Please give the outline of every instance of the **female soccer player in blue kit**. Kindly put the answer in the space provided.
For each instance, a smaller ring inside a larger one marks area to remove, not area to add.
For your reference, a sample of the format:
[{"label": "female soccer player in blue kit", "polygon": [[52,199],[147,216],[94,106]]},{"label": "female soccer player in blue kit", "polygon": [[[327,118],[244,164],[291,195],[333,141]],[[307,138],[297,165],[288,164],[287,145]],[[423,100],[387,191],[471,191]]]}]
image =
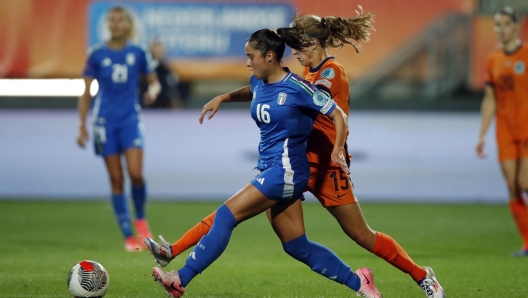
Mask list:
[{"label": "female soccer player in blue kit", "polygon": [[[82,148],[89,137],[85,122],[92,99],[90,92],[90,87],[95,78],[100,86],[92,109],[94,142],[96,155],[101,155],[104,159],[111,183],[113,209],[122,232],[125,238],[125,248],[128,252],[141,250],[141,239],[152,236],[145,216],[146,192],[145,182],[142,174],[143,152],[143,127],[138,100],[138,84],[140,73],[146,74],[149,85],[149,90],[146,95],[146,101],[151,103],[160,91],[160,86],[152,66],[152,60],[146,48],[132,44],[129,40],[133,31],[133,21],[129,12],[123,7],[117,6],[110,9],[108,13],[108,25],[111,35],[110,39],[92,47],[88,51],[88,55],[84,71],[85,90],[80,98],[78,108],[80,119],[80,125],[77,142]],[[132,186],[132,197],[136,214],[135,226],[140,242],[135,238],[133,233],[127,200],[123,190],[124,186],[121,156],[125,157],[128,172]]]},{"label": "female soccer player in blue kit", "polygon": [[[164,287],[171,297],[181,297],[190,281],[219,257],[227,246],[233,229],[238,224],[270,208],[278,207],[274,216],[287,215],[283,220],[288,220],[288,208],[299,202],[310,175],[309,166],[306,154],[306,141],[311,131],[314,119],[320,113],[329,117],[335,124],[336,132],[335,145],[330,157],[333,163],[340,166],[344,171],[349,172],[343,153],[343,149],[347,132],[347,121],[344,113],[333,100],[307,82],[282,67],[281,62],[285,47],[285,42],[293,48],[304,48],[303,39],[300,31],[294,28],[279,28],[276,32],[265,29],[254,32],[249,38],[245,46],[247,65],[253,73],[249,87],[240,89],[231,94],[235,96],[252,96],[251,115],[262,132],[259,147],[259,158],[257,166],[260,174],[217,209],[213,225],[209,233],[202,238],[187,260],[185,266],[177,271],[166,272],[157,267],[152,268],[153,277]],[[304,235],[284,244],[289,254],[308,265],[314,271],[349,287],[364,297],[381,297],[375,287],[371,271],[365,267],[354,272],[329,249],[319,244],[309,241]],[[203,109],[199,120],[201,124],[208,109]]]}]

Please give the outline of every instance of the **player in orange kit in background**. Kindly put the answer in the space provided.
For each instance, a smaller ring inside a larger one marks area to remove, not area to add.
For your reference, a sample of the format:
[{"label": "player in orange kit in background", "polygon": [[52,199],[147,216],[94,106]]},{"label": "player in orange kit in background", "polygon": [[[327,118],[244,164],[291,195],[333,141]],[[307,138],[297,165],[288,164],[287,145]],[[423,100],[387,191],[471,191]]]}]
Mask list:
[{"label": "player in orange kit in background", "polygon": [[483,149],[485,142],[485,136],[492,118],[496,114],[496,135],[498,147],[498,155],[502,170],[509,192],[509,203],[510,209],[524,242],[520,251],[514,252],[512,256],[528,256],[528,212],[523,193],[528,191],[528,125],[526,121],[528,117],[528,72],[527,68],[528,60],[528,44],[521,41],[519,35],[521,21],[520,16],[512,7],[505,7],[495,15],[495,30],[501,43],[501,47],[492,52],[489,56],[487,61],[486,86],[481,108],[481,125],[479,139],[476,149],[479,157],[485,157]]},{"label": "player in orange kit in background", "polygon": [[[428,297],[445,297],[445,293],[437,280],[431,268],[418,266],[399,244],[388,235],[372,230],[366,222],[356,197],[348,174],[326,156],[333,149],[336,132],[332,120],[318,115],[308,141],[307,154],[310,165],[310,178],[305,191],[310,191],[336,219],[346,234],[358,244],[407,274],[419,285]],[[340,108],[348,115],[349,111],[349,81],[343,68],[328,52],[328,48],[340,48],[347,44],[352,46],[359,52],[359,40],[368,41],[370,26],[373,15],[360,13],[355,18],[344,18],[329,16],[323,18],[313,15],[303,15],[295,18],[292,25],[303,28],[306,38],[312,40],[312,45],[302,49],[293,49],[293,54],[304,67],[304,78],[331,96]],[[166,266],[171,259],[197,243],[209,230],[212,225],[215,214],[211,213],[171,246],[161,237],[164,243],[153,252],[149,249],[160,265]],[[284,236],[291,227],[273,219],[268,209],[268,217],[277,235],[283,240]],[[348,157],[346,143],[343,154]],[[160,264],[159,257],[164,258]]]}]

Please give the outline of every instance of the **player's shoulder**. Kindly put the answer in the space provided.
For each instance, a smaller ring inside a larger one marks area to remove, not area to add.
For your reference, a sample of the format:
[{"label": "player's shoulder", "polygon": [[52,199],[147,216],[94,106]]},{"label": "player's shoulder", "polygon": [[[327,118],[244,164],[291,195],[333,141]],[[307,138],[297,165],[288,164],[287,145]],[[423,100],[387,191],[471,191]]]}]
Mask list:
[{"label": "player's shoulder", "polygon": [[87,49],[87,55],[88,57],[94,55],[94,54],[99,52],[104,51],[105,47],[104,41],[99,43],[95,44],[91,46]]},{"label": "player's shoulder", "polygon": [[521,46],[520,51],[523,56],[528,56],[528,43],[526,42],[524,42]]},{"label": "player's shoulder", "polygon": [[306,93],[310,95],[314,95],[312,94],[317,91],[317,88],[312,84],[306,80],[300,77],[296,74],[289,72],[288,74],[283,81],[285,84],[295,92],[302,93]]},{"label": "player's shoulder", "polygon": [[491,61],[504,58],[504,49],[502,45],[498,45],[488,54],[487,58],[488,62]]},{"label": "player's shoulder", "polygon": [[325,79],[332,80],[330,79],[338,78],[344,74],[345,74],[343,66],[337,62],[335,58],[331,56],[331,57],[326,58],[319,66],[314,69],[309,70],[313,73],[318,73],[318,77]]},{"label": "player's shoulder", "polygon": [[127,46],[129,49],[130,50],[141,52],[145,52],[145,53],[149,51],[148,47],[145,44],[134,41],[129,41],[127,45]]}]

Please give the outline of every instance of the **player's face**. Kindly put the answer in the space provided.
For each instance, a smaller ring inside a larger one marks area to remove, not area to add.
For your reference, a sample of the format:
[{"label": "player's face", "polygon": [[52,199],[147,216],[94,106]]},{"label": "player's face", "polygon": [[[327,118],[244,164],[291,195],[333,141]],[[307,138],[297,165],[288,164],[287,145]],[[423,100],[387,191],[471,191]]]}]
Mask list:
[{"label": "player's face", "polygon": [[252,47],[248,41],[245,45],[245,51],[247,56],[246,65],[254,74],[255,78],[260,79],[266,79],[269,74],[269,63],[267,63],[265,57],[263,57],[260,51]]},{"label": "player's face", "polygon": [[518,39],[518,24],[515,23],[509,15],[497,14],[495,17],[495,31],[500,41],[505,44],[514,40]]},{"label": "player's face", "polygon": [[124,13],[120,11],[111,11],[108,16],[108,27],[110,31],[112,39],[119,39],[128,38],[131,29],[131,25],[130,21]]},{"label": "player's face", "polygon": [[311,66],[311,56],[309,50],[305,49],[301,50],[292,49],[292,54],[302,66]]}]

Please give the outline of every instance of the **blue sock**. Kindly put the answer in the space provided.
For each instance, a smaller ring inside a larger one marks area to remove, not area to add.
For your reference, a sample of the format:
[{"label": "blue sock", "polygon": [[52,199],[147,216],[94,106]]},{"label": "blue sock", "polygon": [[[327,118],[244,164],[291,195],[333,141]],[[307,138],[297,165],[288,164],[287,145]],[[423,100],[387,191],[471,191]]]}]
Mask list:
[{"label": "blue sock", "polygon": [[291,256],[309,266],[313,271],[322,275],[341,284],[344,284],[353,290],[358,291],[360,287],[360,278],[336,255],[328,248],[315,242],[309,241],[305,234],[295,239],[284,243],[283,245],[284,250]]},{"label": "blue sock", "polygon": [[139,186],[132,186],[132,196],[135,209],[136,219],[141,219],[145,218],[146,193],[146,184],[144,183],[143,185]]},{"label": "blue sock", "polygon": [[199,273],[206,269],[211,264],[221,255],[227,246],[233,230],[237,223],[233,215],[227,206],[221,205],[217,210],[212,228],[207,235],[203,236],[188,258],[184,267],[178,271],[181,281],[183,287],[186,287],[189,282]]},{"label": "blue sock", "polygon": [[118,224],[122,232],[124,237],[126,238],[133,235],[130,216],[128,207],[128,203],[125,196],[123,194],[119,195],[112,194],[112,202],[113,210],[118,222]]}]

